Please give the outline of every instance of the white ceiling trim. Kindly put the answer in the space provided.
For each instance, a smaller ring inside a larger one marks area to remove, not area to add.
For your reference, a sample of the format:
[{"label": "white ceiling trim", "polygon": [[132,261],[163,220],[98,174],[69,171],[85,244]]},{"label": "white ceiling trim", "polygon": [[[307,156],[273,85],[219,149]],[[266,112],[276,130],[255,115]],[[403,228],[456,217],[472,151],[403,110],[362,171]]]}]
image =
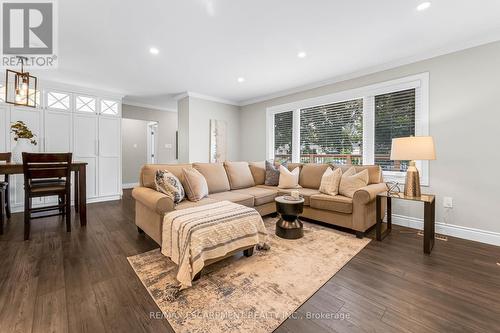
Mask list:
[{"label": "white ceiling trim", "polygon": [[177,101],[186,97],[191,97],[219,103],[232,105],[237,106],[238,106],[242,105],[238,102],[225,99],[217,97],[207,95],[188,91],[186,92],[185,92],[175,96],[173,99]]},{"label": "white ceiling trim", "polygon": [[151,109],[161,111],[169,112],[173,112],[177,113],[177,110],[172,109],[168,108],[160,107],[159,106],[142,103],[140,103],[128,100],[125,98],[122,102],[122,104],[138,107]]},{"label": "white ceiling trim", "polygon": [[498,41],[500,40],[500,31],[496,31],[487,35],[479,36],[478,38],[457,44],[450,45],[424,53],[407,58],[401,59],[377,66],[372,67],[362,70],[339,76],[334,77],[330,79],[281,91],[274,93],[242,101],[233,105],[243,106],[258,103],[285,96],[325,86],[344,81],[353,79],[406,65],[433,58],[482,45]]}]

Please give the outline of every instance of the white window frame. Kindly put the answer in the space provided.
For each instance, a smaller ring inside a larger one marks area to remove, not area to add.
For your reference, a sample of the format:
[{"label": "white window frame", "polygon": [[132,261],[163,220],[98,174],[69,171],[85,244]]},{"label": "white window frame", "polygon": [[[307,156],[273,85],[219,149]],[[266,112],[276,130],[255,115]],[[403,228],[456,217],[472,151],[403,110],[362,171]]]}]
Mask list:
[{"label": "white window frame", "polygon": [[[300,110],[302,109],[357,99],[363,99],[363,165],[374,165],[375,117],[375,96],[388,93],[410,89],[416,89],[415,120],[415,136],[429,136],[429,73],[426,72],[397,79],[331,94],[307,99],[285,104],[268,107],[266,111],[266,155],[268,159],[274,159],[274,114],[293,111],[292,152],[292,162],[300,162]],[[429,187],[429,161],[417,161],[417,166],[421,175],[421,185]],[[405,180],[405,172],[383,171],[384,181],[396,181],[402,185]]]}]

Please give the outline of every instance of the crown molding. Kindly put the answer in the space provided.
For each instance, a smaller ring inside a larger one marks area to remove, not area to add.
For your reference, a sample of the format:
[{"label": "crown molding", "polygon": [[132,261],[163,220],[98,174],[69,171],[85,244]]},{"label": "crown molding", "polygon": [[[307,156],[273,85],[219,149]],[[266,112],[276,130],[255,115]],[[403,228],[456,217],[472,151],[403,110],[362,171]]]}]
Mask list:
[{"label": "crown molding", "polygon": [[140,103],[128,100],[125,97],[122,102],[122,104],[132,106],[144,108],[161,111],[168,112],[172,112],[177,113],[177,110],[172,109],[168,108],[160,107],[159,106],[142,103]]},{"label": "crown molding", "polygon": [[177,101],[186,97],[191,97],[219,103],[237,106],[241,106],[242,105],[238,102],[221,98],[207,95],[194,92],[187,91],[185,92],[175,96],[174,99],[177,100]]},{"label": "crown molding", "polygon": [[397,60],[380,65],[374,66],[358,71],[353,72],[343,75],[336,76],[330,79],[296,87],[257,97],[241,101],[237,105],[244,106],[262,102],[298,93],[357,78],[406,65],[430,59],[460,51],[496,42],[500,40],[500,30],[491,33],[479,36],[476,38],[463,42],[449,45],[413,56]]}]

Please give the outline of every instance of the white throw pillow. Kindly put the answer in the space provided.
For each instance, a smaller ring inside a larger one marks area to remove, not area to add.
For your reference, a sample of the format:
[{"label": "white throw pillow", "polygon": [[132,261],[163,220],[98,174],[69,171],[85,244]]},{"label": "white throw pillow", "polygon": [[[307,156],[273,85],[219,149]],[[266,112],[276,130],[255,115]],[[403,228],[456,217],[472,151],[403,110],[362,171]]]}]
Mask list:
[{"label": "white throw pillow", "polygon": [[287,189],[301,188],[298,184],[299,180],[300,169],[301,168],[297,167],[292,171],[290,172],[287,168],[282,165],[280,167],[280,172],[278,188]]},{"label": "white throw pillow", "polygon": [[333,171],[331,167],[328,167],[322,176],[319,191],[326,194],[334,196],[339,193],[339,187],[342,175],[342,172],[340,168],[337,168]]},{"label": "white throw pillow", "polygon": [[342,175],[339,188],[339,194],[351,198],[353,198],[355,192],[359,189],[368,185],[369,180],[369,176],[367,168],[363,170],[357,174],[355,167],[351,167]]}]

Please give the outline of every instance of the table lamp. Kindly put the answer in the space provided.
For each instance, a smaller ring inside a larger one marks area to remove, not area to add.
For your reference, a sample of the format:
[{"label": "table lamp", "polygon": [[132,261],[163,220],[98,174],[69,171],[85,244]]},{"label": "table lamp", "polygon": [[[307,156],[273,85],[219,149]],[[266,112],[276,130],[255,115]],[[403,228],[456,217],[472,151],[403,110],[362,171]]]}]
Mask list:
[{"label": "table lamp", "polygon": [[392,139],[391,155],[390,160],[410,160],[409,165],[407,170],[404,191],[404,196],[417,197],[421,197],[419,172],[415,164],[415,160],[436,160],[435,151],[433,138],[429,136],[418,136],[414,137],[410,137],[396,138]]}]

